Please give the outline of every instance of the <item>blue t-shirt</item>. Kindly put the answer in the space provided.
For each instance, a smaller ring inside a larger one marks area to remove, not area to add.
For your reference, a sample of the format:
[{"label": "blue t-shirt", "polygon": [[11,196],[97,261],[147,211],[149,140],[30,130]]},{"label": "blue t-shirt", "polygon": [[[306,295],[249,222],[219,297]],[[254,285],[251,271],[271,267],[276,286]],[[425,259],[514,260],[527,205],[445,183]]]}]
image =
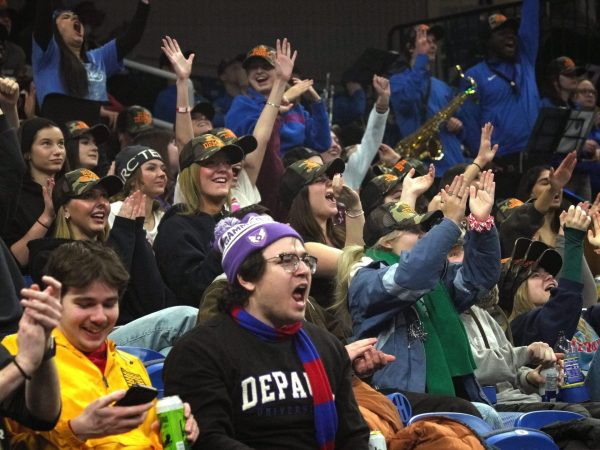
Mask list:
[{"label": "blue t-shirt", "polygon": [[[53,36],[45,52],[33,39],[33,51],[32,56],[33,76],[36,87],[38,104],[42,105],[45,97],[49,94],[55,93],[69,95],[60,73],[60,50]],[[114,39],[99,48],[86,52],[88,62],[84,63],[88,76],[88,94],[85,98],[92,101],[107,102],[108,98],[106,84],[109,77],[121,70],[122,66],[117,54],[116,41]]]}]

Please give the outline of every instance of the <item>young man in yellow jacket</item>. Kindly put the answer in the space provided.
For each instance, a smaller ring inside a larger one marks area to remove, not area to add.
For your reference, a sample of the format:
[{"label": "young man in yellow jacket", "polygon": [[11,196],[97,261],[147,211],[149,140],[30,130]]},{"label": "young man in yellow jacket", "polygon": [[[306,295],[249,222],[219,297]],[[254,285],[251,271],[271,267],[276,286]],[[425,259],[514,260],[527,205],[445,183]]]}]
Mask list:
[{"label": "young man in yellow jacket", "polygon": [[[56,362],[61,387],[62,411],[56,427],[49,432],[35,432],[14,422],[7,422],[12,445],[18,448],[55,449],[162,449],[160,437],[157,432],[156,415],[152,402],[134,406],[115,406],[114,402],[122,398],[128,388],[135,384],[151,385],[147,372],[139,359],[119,350],[107,337],[114,327],[119,313],[119,297],[127,285],[128,275],[116,253],[101,244],[84,241],[75,241],[61,246],[52,253],[46,271],[62,283],[62,299],[63,313],[58,327],[53,333],[56,344]],[[189,440],[194,442],[198,435],[197,424],[186,405],[186,430]],[[12,335],[6,337],[2,343],[12,354],[17,351],[16,337]]]}]

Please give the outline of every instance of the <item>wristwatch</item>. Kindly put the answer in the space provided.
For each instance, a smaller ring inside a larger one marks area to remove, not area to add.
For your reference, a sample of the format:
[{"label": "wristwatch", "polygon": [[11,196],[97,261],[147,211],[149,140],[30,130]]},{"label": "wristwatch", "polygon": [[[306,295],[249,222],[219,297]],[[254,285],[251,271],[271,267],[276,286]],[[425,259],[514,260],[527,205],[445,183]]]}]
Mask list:
[{"label": "wristwatch", "polygon": [[42,359],[42,362],[45,362],[54,357],[56,353],[56,349],[55,338],[51,335],[50,342],[50,346],[46,351]]}]

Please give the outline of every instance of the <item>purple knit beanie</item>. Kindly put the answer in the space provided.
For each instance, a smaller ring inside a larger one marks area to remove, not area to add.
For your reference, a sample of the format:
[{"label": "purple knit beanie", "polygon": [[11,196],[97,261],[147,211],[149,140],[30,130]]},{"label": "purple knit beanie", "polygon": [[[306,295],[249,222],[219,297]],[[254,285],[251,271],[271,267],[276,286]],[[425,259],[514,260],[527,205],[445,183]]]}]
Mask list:
[{"label": "purple knit beanie", "polygon": [[254,213],[249,213],[241,220],[231,217],[220,220],[215,229],[215,247],[222,252],[222,266],[229,282],[234,283],[240,266],[250,253],[265,248],[274,242],[284,237],[293,237],[303,241],[298,232],[288,225],[276,222],[269,215],[258,215]]}]

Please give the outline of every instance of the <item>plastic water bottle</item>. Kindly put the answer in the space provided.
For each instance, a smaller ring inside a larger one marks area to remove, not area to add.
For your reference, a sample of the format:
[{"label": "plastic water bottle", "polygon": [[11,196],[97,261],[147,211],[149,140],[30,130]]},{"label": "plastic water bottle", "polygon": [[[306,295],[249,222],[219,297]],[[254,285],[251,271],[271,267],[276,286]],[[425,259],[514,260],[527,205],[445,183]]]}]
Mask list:
[{"label": "plastic water bottle", "polygon": [[556,402],[557,393],[558,387],[558,372],[554,366],[543,370],[539,373],[545,377],[546,381],[544,386],[540,387],[540,393],[543,402]]},{"label": "plastic water bottle", "polygon": [[387,450],[387,446],[386,443],[385,438],[382,433],[378,430],[370,431],[370,437],[368,446],[369,450]]},{"label": "plastic water bottle", "polygon": [[566,339],[565,332],[561,330],[561,331],[558,332],[558,335],[556,343],[554,347],[554,352],[557,353],[563,353],[566,355],[570,348],[570,342]]}]

